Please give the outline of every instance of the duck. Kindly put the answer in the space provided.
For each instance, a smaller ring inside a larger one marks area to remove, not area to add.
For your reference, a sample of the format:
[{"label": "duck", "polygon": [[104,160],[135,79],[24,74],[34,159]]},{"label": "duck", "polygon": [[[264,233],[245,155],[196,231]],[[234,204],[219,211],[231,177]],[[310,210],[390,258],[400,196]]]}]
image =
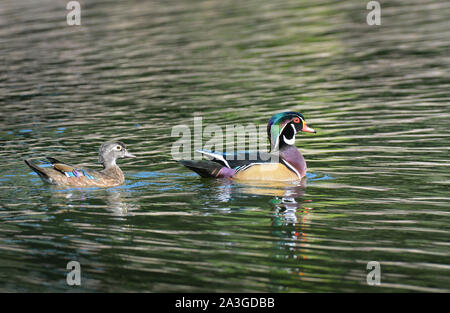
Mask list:
[{"label": "duck", "polygon": [[33,163],[31,159],[23,160],[34,172],[36,172],[43,181],[49,184],[70,187],[115,187],[123,184],[125,179],[122,171],[116,163],[116,160],[120,158],[135,158],[136,156],[128,152],[124,143],[120,141],[109,141],[101,144],[99,151],[99,162],[104,168],[98,172],[76,167],[60,161],[52,157],[45,157],[51,165],[50,167],[41,167]]},{"label": "duck", "polygon": [[226,178],[235,180],[250,181],[268,181],[291,182],[300,180],[306,175],[307,167],[306,162],[302,154],[295,146],[295,137],[298,132],[315,133],[317,132],[308,126],[303,115],[297,112],[282,112],[276,114],[269,119],[267,127],[267,132],[270,144],[270,149],[269,153],[260,151],[250,152],[249,151],[230,153],[201,150],[195,151],[211,159],[208,160],[178,160],[182,165],[195,172],[202,177],[215,178]]}]

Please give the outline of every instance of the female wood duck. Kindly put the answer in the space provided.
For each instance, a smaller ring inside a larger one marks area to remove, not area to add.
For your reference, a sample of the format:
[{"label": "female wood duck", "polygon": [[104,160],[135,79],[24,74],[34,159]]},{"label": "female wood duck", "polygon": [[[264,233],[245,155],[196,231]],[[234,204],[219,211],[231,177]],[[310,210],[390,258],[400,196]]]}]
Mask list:
[{"label": "female wood duck", "polygon": [[191,160],[181,160],[180,163],[204,177],[223,178],[229,178],[243,180],[290,181],[300,180],[306,173],[306,163],[302,155],[294,145],[296,133],[300,131],[312,133],[317,133],[314,129],[308,127],[302,114],[295,112],[283,112],[275,115],[269,120],[267,128],[268,135],[271,147],[270,153],[258,152],[240,152],[232,154],[200,150],[196,151],[213,159],[209,160],[203,160],[199,161]]},{"label": "female wood duck", "polygon": [[110,141],[102,144],[99,150],[99,161],[103,166],[104,169],[100,171],[90,171],[74,167],[50,157],[47,157],[52,166],[44,168],[36,165],[29,160],[25,160],[25,163],[40,176],[43,181],[56,185],[76,187],[109,187],[118,186],[124,183],[124,176],[122,171],[116,164],[117,158],[136,158],[133,154],[129,153],[123,143],[119,141]]}]

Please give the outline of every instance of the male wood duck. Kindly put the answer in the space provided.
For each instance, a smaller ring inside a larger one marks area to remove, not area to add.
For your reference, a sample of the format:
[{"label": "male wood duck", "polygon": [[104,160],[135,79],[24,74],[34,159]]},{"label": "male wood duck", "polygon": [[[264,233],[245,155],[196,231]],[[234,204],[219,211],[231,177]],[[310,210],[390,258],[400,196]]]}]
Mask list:
[{"label": "male wood duck", "polygon": [[314,129],[308,127],[302,114],[295,112],[284,112],[274,115],[268,122],[267,130],[271,148],[270,153],[260,152],[239,152],[232,154],[202,150],[196,151],[213,159],[209,160],[181,160],[180,163],[203,177],[224,178],[230,178],[239,180],[270,181],[292,181],[301,180],[306,174],[307,167],[304,158],[295,146],[295,134],[300,131],[312,133],[317,133]]},{"label": "male wood duck", "polygon": [[117,166],[116,161],[119,158],[135,158],[134,155],[128,152],[124,144],[120,141],[110,141],[102,144],[99,150],[99,161],[103,166],[103,170],[99,171],[93,171],[77,168],[50,157],[46,157],[52,166],[44,168],[36,165],[29,160],[25,160],[26,164],[41,177],[44,182],[56,185],[76,187],[111,187],[118,186],[124,183],[124,176],[122,170]]}]

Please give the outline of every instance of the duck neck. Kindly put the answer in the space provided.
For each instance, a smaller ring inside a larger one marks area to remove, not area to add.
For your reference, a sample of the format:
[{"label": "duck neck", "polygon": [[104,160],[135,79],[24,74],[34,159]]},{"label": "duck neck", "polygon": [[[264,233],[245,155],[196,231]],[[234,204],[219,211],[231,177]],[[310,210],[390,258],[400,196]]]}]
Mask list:
[{"label": "duck neck", "polygon": [[307,166],[304,157],[296,147],[292,145],[284,145],[280,150],[280,157],[293,169],[300,175],[300,178],[306,175]]},{"label": "duck neck", "polygon": [[108,163],[104,163],[102,164],[104,168],[102,171],[103,173],[112,178],[118,179],[119,181],[123,182],[124,180],[124,176],[122,171],[119,167],[115,162]]}]

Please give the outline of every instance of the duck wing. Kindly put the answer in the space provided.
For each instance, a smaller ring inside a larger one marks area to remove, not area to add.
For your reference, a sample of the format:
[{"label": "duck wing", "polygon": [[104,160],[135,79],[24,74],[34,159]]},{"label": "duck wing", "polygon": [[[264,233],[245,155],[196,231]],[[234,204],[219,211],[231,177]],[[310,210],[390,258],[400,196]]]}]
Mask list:
[{"label": "duck wing", "polygon": [[52,157],[46,157],[47,160],[52,164],[53,168],[63,174],[67,177],[77,177],[77,178],[85,176],[89,179],[94,179],[95,177],[91,174],[90,174],[84,169],[78,169],[73,166],[58,160]]},{"label": "duck wing", "polygon": [[196,151],[211,158],[213,158],[210,160],[219,163],[226,167],[234,169],[237,171],[244,169],[257,164],[268,163],[274,163],[276,155],[264,152],[254,151],[245,151],[233,153],[218,152],[205,150],[198,150]]}]

